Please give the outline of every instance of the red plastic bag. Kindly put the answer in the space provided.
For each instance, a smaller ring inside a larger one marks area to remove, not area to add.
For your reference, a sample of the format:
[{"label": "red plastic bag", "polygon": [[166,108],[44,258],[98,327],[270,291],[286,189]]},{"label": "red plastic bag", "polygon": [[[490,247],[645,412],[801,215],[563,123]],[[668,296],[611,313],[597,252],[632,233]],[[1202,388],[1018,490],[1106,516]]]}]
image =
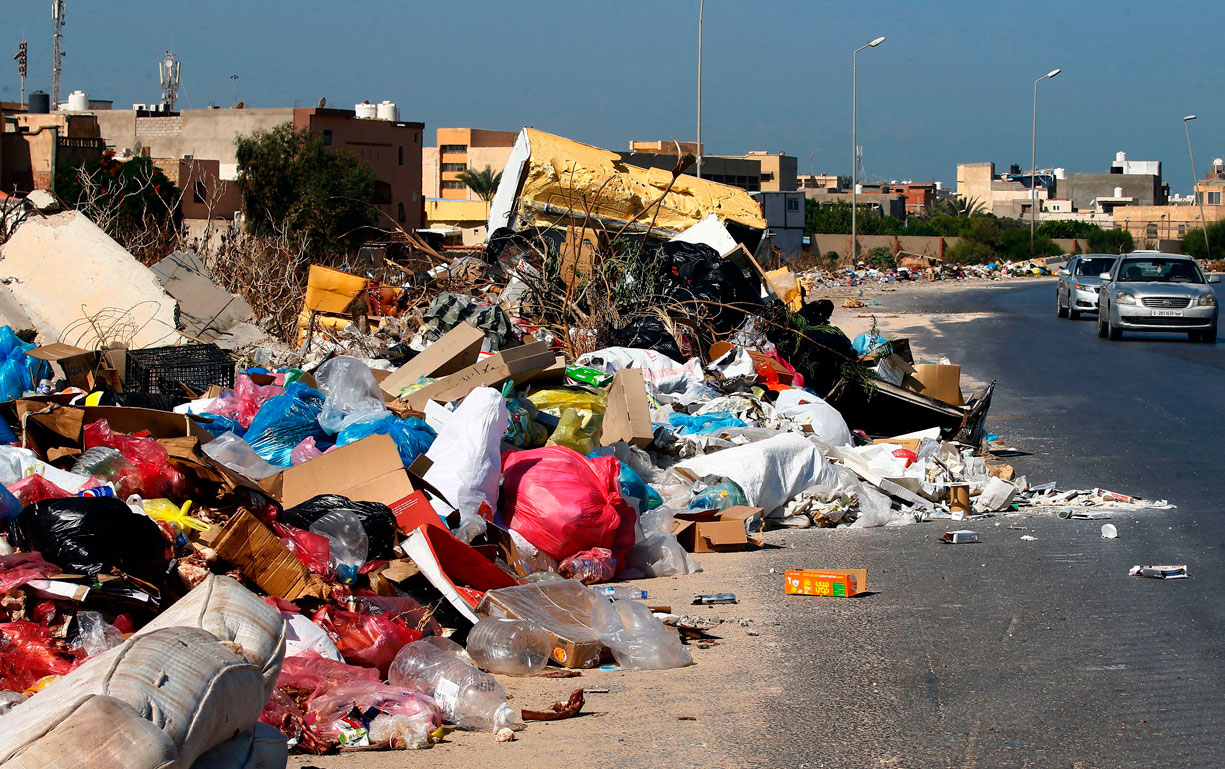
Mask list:
[{"label": "red plastic bag", "polygon": [[46,676],[61,676],[71,671],[78,657],[82,656],[82,651],[65,649],[63,642],[51,638],[43,626],[27,620],[5,623],[0,623],[0,690],[23,692]]},{"label": "red plastic bag", "polygon": [[346,661],[361,666],[378,669],[380,676],[385,679],[391,662],[402,647],[423,637],[421,632],[410,628],[388,615],[364,615],[339,609],[329,605],[321,608],[312,616],[312,620],[326,631]]},{"label": "red plastic bag", "polygon": [[186,484],[186,479],[182,472],[170,465],[168,452],[155,438],[129,435],[112,432],[107,421],[103,419],[85,426],[83,431],[86,449],[96,446],[107,446],[118,450],[137,467],[141,477],[141,493],[147,499],[169,497],[182,499]]},{"label": "red plastic bag", "polygon": [[379,681],[378,672],[370,668],[347,664],[312,653],[308,654],[285,657],[276,683],[276,687],[287,687],[310,690],[316,696],[342,683],[357,680]]},{"label": "red plastic bag", "polygon": [[43,579],[60,574],[63,570],[59,567],[45,561],[37,551],[29,553],[15,553],[8,555],[0,556],[0,594],[25,584],[34,579]]},{"label": "red plastic bag", "polygon": [[389,597],[365,594],[352,596],[351,603],[354,609],[360,614],[379,615],[387,615],[408,627],[418,630],[427,635],[442,635],[442,628],[428,608],[423,606],[414,599],[407,596],[397,596]]},{"label": "red plastic bag", "polygon": [[27,506],[46,499],[68,497],[73,495],[49,481],[41,475],[35,474],[22,479],[8,487],[23,507]]},{"label": "red plastic bag", "polygon": [[589,585],[612,580],[616,573],[616,560],[613,556],[611,551],[605,548],[593,548],[593,549],[576,553],[560,563],[558,573],[565,578],[578,580],[584,584]]},{"label": "red plastic bag", "polygon": [[263,386],[257,385],[247,374],[240,374],[236,376],[234,389],[223,392],[203,413],[220,415],[233,419],[245,429],[249,427],[256,413],[265,401],[284,392],[284,387],[273,384]]},{"label": "red plastic bag", "polygon": [[904,449],[896,449],[891,453],[895,457],[904,460],[905,465],[903,466],[908,467],[919,459],[918,458],[916,453],[910,450]]},{"label": "red plastic bag", "polygon": [[330,574],[329,564],[330,550],[330,542],[326,537],[309,531],[290,526],[274,521],[272,525],[277,536],[284,545],[311,571],[317,574],[326,575]]},{"label": "red plastic bag", "polygon": [[566,447],[554,446],[533,450],[503,453],[503,481],[501,508],[510,528],[555,559],[561,561],[579,552],[593,548],[607,548],[622,562],[634,542],[635,511],[621,497],[618,483],[620,464],[615,457],[586,458]]}]

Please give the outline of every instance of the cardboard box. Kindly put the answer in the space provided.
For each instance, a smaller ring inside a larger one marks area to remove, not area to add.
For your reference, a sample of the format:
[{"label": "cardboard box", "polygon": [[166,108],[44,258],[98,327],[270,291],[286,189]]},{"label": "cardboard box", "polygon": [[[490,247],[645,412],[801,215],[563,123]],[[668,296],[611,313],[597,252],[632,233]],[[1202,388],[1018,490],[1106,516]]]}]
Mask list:
[{"label": "cardboard box", "polygon": [[262,523],[247,511],[240,508],[224,527],[214,544],[214,548],[221,558],[239,568],[242,573],[267,593],[291,601],[307,597],[326,599],[329,590],[321,577],[313,573]]},{"label": "cardboard box", "polygon": [[977,532],[969,530],[946,531],[942,537],[942,541],[953,544],[960,544],[975,543],[979,542],[979,537]]},{"label": "cardboard box", "polygon": [[459,371],[476,363],[485,337],[484,332],[467,322],[461,322],[442,337],[379,382],[381,389],[390,396],[398,397],[402,388],[414,384],[422,377],[439,378]]},{"label": "cardboard box", "polygon": [[[507,379],[516,378],[522,374],[534,373],[540,369],[545,369],[555,365],[556,357],[546,343],[534,342],[499,352],[447,376],[408,395],[405,400],[412,409],[423,410],[429,400],[445,403],[463,398],[472,390],[480,386],[497,386]],[[382,385],[386,389],[390,378]]]},{"label": "cardboard box", "polygon": [[877,444],[894,444],[903,449],[909,450],[913,452],[917,452],[922,439],[879,438],[872,441]]},{"label": "cardboard box", "polygon": [[105,418],[112,430],[119,433],[137,433],[147,430],[150,435],[162,441],[190,438],[201,444],[210,440],[212,436],[187,415],[151,409],[113,406],[89,406],[84,408],[65,406],[34,399],[23,399],[15,402],[19,423],[23,424],[26,445],[48,461],[79,454],[83,448],[83,426]]},{"label": "cardboard box", "polygon": [[94,389],[99,361],[99,353],[58,342],[30,350],[27,354],[34,358],[58,365],[65,379],[73,386],[86,390]]},{"label": "cardboard box", "polygon": [[960,365],[924,364],[916,364],[912,373],[904,379],[902,386],[907,389],[957,407],[965,406],[960,387]]},{"label": "cardboard box", "polygon": [[355,501],[381,502],[399,514],[413,505],[409,500],[415,489],[403,465],[393,439],[387,435],[371,435],[353,443],[340,447],[260,482],[258,486],[287,509],[322,494],[337,494]]},{"label": "cardboard box", "polygon": [[608,393],[607,405],[602,424],[601,445],[607,446],[622,441],[641,448],[649,446],[653,439],[653,430],[645,383],[640,369],[623,369],[617,372]]},{"label": "cardboard box", "polygon": [[673,531],[682,546],[690,553],[730,552],[746,550],[750,542],[760,545],[760,538],[751,538],[746,531],[746,521],[764,512],[760,507],[735,506],[722,510],[676,513]]},{"label": "cardboard box", "polygon": [[303,306],[304,310],[336,314],[346,314],[350,306],[365,289],[368,281],[362,277],[319,265],[310,265],[308,283]]},{"label": "cardboard box", "polygon": [[867,592],[866,569],[825,569],[821,570],[786,570],[785,575],[785,594],[808,595],[832,597],[848,597]]},{"label": "cardboard box", "polygon": [[533,608],[527,617],[521,610],[514,595],[515,589],[486,592],[476,610],[480,617],[494,617],[525,618],[537,623],[546,631],[553,647],[550,657],[557,664],[565,668],[584,669],[598,667],[605,659],[611,659],[611,651],[597,638],[589,625],[594,601],[606,599],[582,585],[581,590],[563,580],[547,583],[535,583],[545,595],[545,602]]}]

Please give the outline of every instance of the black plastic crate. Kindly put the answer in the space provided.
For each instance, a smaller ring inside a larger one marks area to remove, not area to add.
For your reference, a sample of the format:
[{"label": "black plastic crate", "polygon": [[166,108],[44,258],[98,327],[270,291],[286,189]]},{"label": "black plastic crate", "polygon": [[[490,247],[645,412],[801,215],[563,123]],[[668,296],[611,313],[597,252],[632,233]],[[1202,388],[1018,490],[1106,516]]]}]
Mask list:
[{"label": "black plastic crate", "polygon": [[235,362],[229,355],[214,344],[193,344],[126,351],[126,363],[124,389],[129,392],[186,396],[188,389],[200,394],[211,385],[219,385],[223,388],[233,388],[234,382]]}]

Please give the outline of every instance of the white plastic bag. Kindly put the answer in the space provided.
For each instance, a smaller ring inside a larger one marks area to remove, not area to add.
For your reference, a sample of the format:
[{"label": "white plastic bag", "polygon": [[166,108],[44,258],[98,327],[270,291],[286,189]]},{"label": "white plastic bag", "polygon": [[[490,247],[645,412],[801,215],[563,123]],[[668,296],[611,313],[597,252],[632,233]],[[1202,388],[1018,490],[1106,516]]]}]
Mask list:
[{"label": "white plastic bag", "polygon": [[262,480],[282,472],[285,468],[273,465],[258,455],[248,442],[231,431],[228,431],[201,446],[202,451],[209,457],[233,471],[249,479],[257,481]]},{"label": "white plastic bag", "polygon": [[382,392],[368,366],[356,358],[349,356],[338,356],[323,363],[315,373],[318,389],[326,396],[319,418],[320,426],[330,434],[338,433],[351,423],[379,418],[388,414]]},{"label": "white plastic bag", "polygon": [[852,444],[851,433],[842,415],[834,408],[817,396],[798,388],[781,391],[774,405],[778,415],[789,417],[799,424],[809,426],[814,436],[823,443],[835,446],[848,446]]},{"label": "white plastic bag", "polygon": [[499,391],[486,387],[477,387],[465,398],[448,420],[447,429],[440,433],[425,455],[433,463],[423,478],[441,493],[460,513],[461,522],[480,516],[482,505],[486,506],[490,514],[497,509],[501,467],[500,444],[509,422],[505,402]]},{"label": "white plastic bag", "polygon": [[633,600],[595,601],[592,610],[591,625],[600,641],[610,648],[619,665],[625,670],[655,670],[682,667],[693,663],[688,651],[681,643],[678,634],[664,625],[646,605]]}]

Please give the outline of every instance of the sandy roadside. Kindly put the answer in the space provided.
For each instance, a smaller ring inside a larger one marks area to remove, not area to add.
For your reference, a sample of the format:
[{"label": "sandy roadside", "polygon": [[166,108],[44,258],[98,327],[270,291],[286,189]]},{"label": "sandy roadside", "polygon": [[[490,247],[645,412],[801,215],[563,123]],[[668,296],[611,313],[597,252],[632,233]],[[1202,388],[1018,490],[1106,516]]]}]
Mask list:
[{"label": "sandy roadside", "polygon": [[[608,689],[589,693],[581,718],[528,725],[513,743],[498,744],[486,733],[451,732],[444,742],[425,752],[386,751],[354,752],[330,756],[291,756],[289,766],[367,769],[420,765],[438,769],[545,767],[709,767],[752,766],[748,745],[756,737],[774,698],[783,691],[765,672],[776,668],[781,653],[777,618],[789,601],[822,599],[782,598],[782,573],[770,574],[762,552],[697,555],[704,572],[692,575],[633,582],[647,592],[649,605],[669,605],[676,614],[724,620],[713,632],[718,642],[707,648],[689,647],[696,664],[687,668],[663,671],[583,671],[579,677],[564,679],[498,677],[517,707],[542,708],[567,697],[574,688]],[[884,336],[921,325],[972,320],[981,313],[945,313],[913,310],[911,297],[981,287],[1002,287],[1031,279],[892,284],[818,289],[816,297],[832,299],[837,307],[831,321],[852,338],[871,329],[874,319]],[[737,605],[706,607],[690,606],[695,594],[733,591],[741,601]],[[767,532],[767,548],[788,548],[789,531]],[[880,304],[856,309],[842,308],[842,300],[852,296]],[[941,350],[913,347],[916,356],[938,357]],[[778,587],[776,592],[761,592],[752,585],[763,580]],[[965,387],[976,386],[975,379],[963,373]]]}]

